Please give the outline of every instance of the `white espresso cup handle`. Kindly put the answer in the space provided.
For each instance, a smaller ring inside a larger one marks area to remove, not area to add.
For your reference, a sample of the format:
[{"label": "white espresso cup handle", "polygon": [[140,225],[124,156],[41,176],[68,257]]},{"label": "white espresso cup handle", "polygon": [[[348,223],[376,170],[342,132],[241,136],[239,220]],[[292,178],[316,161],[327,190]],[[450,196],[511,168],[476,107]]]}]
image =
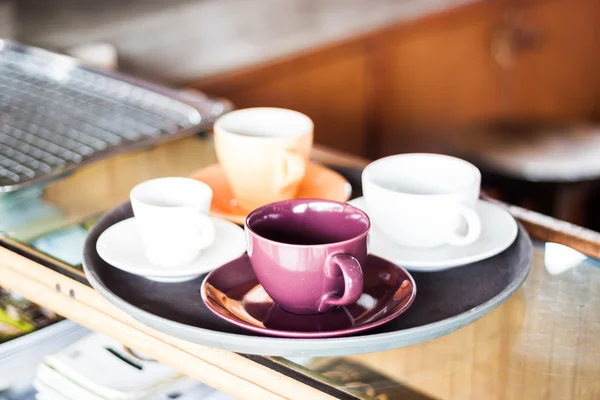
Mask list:
[{"label": "white espresso cup handle", "polygon": [[463,235],[452,231],[446,242],[451,245],[460,246],[468,245],[478,239],[481,233],[481,221],[477,213],[474,209],[461,204],[458,209],[458,213],[464,218],[467,224],[467,233]]},{"label": "white espresso cup handle", "polygon": [[200,245],[201,249],[205,249],[211,245],[212,245],[215,239],[215,229],[213,224],[209,216],[203,213],[198,214],[199,220],[199,224],[198,228],[200,232],[201,237],[201,241]]}]

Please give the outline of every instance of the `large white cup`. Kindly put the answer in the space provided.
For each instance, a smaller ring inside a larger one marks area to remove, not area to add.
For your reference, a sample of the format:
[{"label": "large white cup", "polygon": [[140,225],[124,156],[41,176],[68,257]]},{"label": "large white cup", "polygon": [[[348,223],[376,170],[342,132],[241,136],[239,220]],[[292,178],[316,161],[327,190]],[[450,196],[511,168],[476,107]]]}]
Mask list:
[{"label": "large white cup", "polygon": [[193,179],[176,177],[169,177],[150,180],[140,183],[131,190],[130,198],[137,225],[148,257],[152,263],[167,267],[173,267],[187,264],[197,260],[202,250],[210,246],[214,240],[214,227],[208,215],[213,194],[211,188],[204,183]]},{"label": "large white cup", "polygon": [[417,248],[430,248],[446,244],[455,245],[466,245],[475,241],[481,233],[481,221],[474,208],[480,192],[481,173],[475,166],[458,158],[436,154],[415,153],[395,155],[377,160],[367,166],[364,170],[362,176],[363,191],[369,216],[376,227],[400,245]]}]

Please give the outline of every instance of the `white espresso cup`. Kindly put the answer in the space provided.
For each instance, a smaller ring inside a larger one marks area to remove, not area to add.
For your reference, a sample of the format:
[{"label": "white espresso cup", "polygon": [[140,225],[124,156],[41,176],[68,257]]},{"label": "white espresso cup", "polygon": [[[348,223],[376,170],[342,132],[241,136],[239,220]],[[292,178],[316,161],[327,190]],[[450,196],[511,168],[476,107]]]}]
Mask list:
[{"label": "white espresso cup", "polygon": [[180,177],[168,177],[145,181],[135,186],[130,193],[130,198],[137,225],[147,256],[152,263],[167,267],[173,267],[187,264],[197,260],[202,250],[210,246],[214,240],[214,227],[208,215],[213,194],[211,189],[207,184],[193,179]]},{"label": "white espresso cup", "polygon": [[390,156],[374,161],[365,168],[362,175],[363,192],[369,216],[375,226],[397,243],[404,246],[418,248],[429,248],[447,244],[461,246],[474,242],[481,234],[481,221],[474,208],[479,196],[481,177],[480,171],[473,165],[458,158],[437,154],[414,153]]}]

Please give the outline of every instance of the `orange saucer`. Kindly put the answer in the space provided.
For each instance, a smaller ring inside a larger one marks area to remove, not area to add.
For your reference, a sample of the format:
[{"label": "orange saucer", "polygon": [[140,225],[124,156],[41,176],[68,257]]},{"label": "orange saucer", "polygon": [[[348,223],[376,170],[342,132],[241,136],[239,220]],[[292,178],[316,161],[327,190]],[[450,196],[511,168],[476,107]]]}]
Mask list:
[{"label": "orange saucer", "polygon": [[[246,217],[251,210],[247,210],[238,205],[230,188],[222,166],[219,164],[214,164],[192,173],[191,178],[202,181],[210,186],[213,191],[213,198],[211,208],[211,214],[238,224],[243,225]],[[296,198],[318,198],[342,202],[346,202],[350,197],[351,193],[351,186],[347,180],[335,171],[318,164],[310,162],[307,168],[306,174],[300,185]]]}]

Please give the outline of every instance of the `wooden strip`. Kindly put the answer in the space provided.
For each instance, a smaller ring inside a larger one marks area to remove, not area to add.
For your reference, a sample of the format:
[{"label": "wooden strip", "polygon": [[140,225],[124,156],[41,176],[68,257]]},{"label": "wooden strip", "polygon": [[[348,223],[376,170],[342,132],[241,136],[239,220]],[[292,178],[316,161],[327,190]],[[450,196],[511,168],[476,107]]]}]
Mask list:
[{"label": "wooden strip", "polygon": [[520,221],[531,236],[543,241],[558,243],[568,246],[588,256],[596,258],[600,258],[600,233],[591,230],[571,223],[553,218],[540,213],[515,206],[484,196],[485,199],[506,208],[516,219]]},{"label": "wooden strip", "polygon": [[363,168],[371,162],[364,158],[352,155],[320,145],[315,145],[311,151],[311,159],[322,164]]},{"label": "wooden strip", "polygon": [[[147,354],[180,370],[184,373],[223,391],[242,398],[298,398],[331,399],[332,397],[311,387],[229,351],[199,345],[168,336],[143,325],[109,303],[91,288],[73,280],[6,249],[0,248],[0,285],[18,292],[28,298],[53,310],[62,315],[94,330],[112,337],[124,344]],[[60,285],[60,293],[56,289],[56,284]],[[69,297],[72,290],[73,297]]]}]

